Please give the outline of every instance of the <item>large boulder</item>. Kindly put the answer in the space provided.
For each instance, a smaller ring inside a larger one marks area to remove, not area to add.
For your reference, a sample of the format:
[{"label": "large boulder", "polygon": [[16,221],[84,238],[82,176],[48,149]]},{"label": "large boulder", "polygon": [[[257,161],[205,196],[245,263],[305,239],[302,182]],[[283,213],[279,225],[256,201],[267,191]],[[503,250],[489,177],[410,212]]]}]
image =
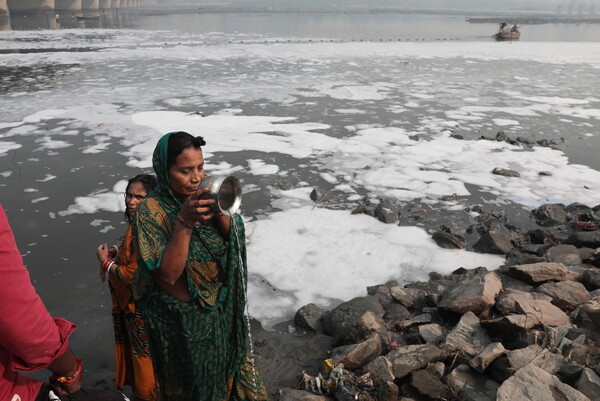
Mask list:
[{"label": "large boulder", "polygon": [[307,330],[312,331],[316,331],[324,312],[321,308],[314,304],[310,303],[300,308],[296,313],[294,318],[294,322],[297,327]]},{"label": "large boulder", "polygon": [[546,227],[564,224],[567,218],[567,213],[563,204],[545,204],[532,211],[531,213],[534,219],[538,225]]},{"label": "large boulder", "polygon": [[438,304],[438,307],[455,313],[464,314],[469,311],[478,314],[487,310],[494,305],[496,296],[502,291],[502,283],[499,277],[496,273],[491,272],[486,274],[478,274],[468,277],[451,288],[443,294],[442,298]]},{"label": "large boulder", "polygon": [[517,312],[516,305],[516,301],[522,299],[530,299],[528,300],[537,299],[551,301],[552,298],[542,293],[522,291],[517,289],[510,288],[506,288],[496,299],[495,308],[505,315]]},{"label": "large boulder", "polygon": [[323,327],[325,334],[332,336],[334,346],[354,343],[358,342],[349,338],[349,334],[363,315],[367,312],[371,312],[377,316],[382,317],[384,313],[383,307],[380,303],[378,298],[374,296],[366,296],[364,297],[358,297],[339,305],[326,314],[323,319]]},{"label": "large boulder", "polygon": [[513,248],[511,240],[511,233],[501,222],[493,222],[490,227],[481,233],[481,236],[477,243],[474,244],[474,249],[482,253],[503,254],[509,253]]},{"label": "large boulder", "polygon": [[596,248],[600,247],[600,229],[595,231],[577,231],[570,235],[566,241],[566,243],[574,245],[579,248],[583,247]]},{"label": "large boulder", "polygon": [[557,307],[547,301],[541,300],[517,300],[516,305],[517,309],[520,313],[524,314],[540,323],[542,323],[548,326],[561,326],[572,327],[569,316]]},{"label": "large boulder", "polygon": [[546,259],[550,262],[557,263],[561,263],[565,265],[577,265],[582,263],[582,260],[580,256],[577,248],[573,245],[559,244],[548,249],[545,254]]},{"label": "large boulder", "polygon": [[536,291],[550,296],[553,304],[560,308],[571,307],[585,302],[592,298],[591,296],[583,284],[575,281],[568,280],[566,281],[545,283],[536,288]]},{"label": "large boulder", "polygon": [[562,382],[555,376],[538,367],[532,365],[528,365],[518,370],[512,377],[509,377],[499,388],[497,394],[497,401],[544,401],[553,400],[576,401],[592,401],[588,397],[572,387]]},{"label": "large boulder", "polygon": [[562,281],[571,279],[575,273],[570,272],[563,264],[557,263],[542,262],[538,263],[510,266],[509,273],[518,278],[530,283],[536,284],[541,283],[539,284],[549,281]]}]

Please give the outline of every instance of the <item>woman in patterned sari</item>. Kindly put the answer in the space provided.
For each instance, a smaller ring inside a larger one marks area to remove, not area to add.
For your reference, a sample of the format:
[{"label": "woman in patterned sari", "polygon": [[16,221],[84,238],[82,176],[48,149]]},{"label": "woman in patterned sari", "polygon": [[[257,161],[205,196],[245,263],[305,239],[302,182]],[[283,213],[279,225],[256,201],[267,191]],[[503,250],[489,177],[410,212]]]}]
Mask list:
[{"label": "woman in patterned sari", "polygon": [[198,190],[204,175],[204,162],[201,146],[205,145],[204,139],[182,132],[173,132],[162,137],[153,152],[153,167],[158,179],[158,187],[138,207],[134,224],[134,236],[137,247],[139,268],[134,279],[134,295],[140,305],[148,332],[160,400],[167,401],[267,400],[266,391],[258,374],[246,356],[247,327],[244,321],[245,293],[247,280],[245,239],[243,221],[239,215],[229,216],[211,212],[213,200],[201,198],[208,190]]},{"label": "woman in patterned sari", "polygon": [[136,212],[137,206],[142,199],[156,187],[157,181],[153,175],[138,175],[129,180],[125,192],[125,217],[130,224],[121,243],[108,249],[106,244],[101,244],[97,249],[97,256],[100,262],[100,277],[103,282],[108,278],[112,304],[112,312],[115,335],[116,389],[122,389],[127,383],[132,386],[134,401],[155,401],[155,383],[147,336],[144,327],[140,311],[133,298],[131,287],[132,279],[137,267],[137,258],[133,250],[131,222]]}]

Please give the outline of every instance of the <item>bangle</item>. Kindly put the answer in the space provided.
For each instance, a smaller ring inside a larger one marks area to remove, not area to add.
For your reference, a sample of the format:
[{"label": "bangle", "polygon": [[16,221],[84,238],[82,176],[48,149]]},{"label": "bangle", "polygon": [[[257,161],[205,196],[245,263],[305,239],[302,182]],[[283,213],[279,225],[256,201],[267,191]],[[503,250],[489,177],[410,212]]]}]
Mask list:
[{"label": "bangle", "polygon": [[102,270],[106,272],[108,269],[111,263],[114,263],[113,259],[107,258],[103,261],[101,268],[102,266]]},{"label": "bangle", "polygon": [[177,215],[179,222],[180,222],[187,228],[192,229],[198,226],[200,224],[198,223],[191,223],[187,221],[182,217],[181,213],[178,213],[178,217]]},{"label": "bangle", "polygon": [[113,248],[115,249],[115,253],[118,253],[119,249],[117,245],[113,245],[112,244],[111,249]]},{"label": "bangle", "polygon": [[78,377],[80,374],[82,370],[82,360],[78,357],[76,357],[77,365],[77,366],[76,370],[74,374],[70,376],[58,376],[54,375],[55,380],[61,383],[65,383],[66,384],[74,382]]},{"label": "bangle", "polygon": [[116,265],[117,264],[113,261],[111,261],[108,266],[106,270],[107,273],[110,273],[110,269],[114,266],[112,265]]},{"label": "bangle", "polygon": [[220,216],[218,217],[223,216],[224,216],[224,213],[216,213],[216,216]]}]

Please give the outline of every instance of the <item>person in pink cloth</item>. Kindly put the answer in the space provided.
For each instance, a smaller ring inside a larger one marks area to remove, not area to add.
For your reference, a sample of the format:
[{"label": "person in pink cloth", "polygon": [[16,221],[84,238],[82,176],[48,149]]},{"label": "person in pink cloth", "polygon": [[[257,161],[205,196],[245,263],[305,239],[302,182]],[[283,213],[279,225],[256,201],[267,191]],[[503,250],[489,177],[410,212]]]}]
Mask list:
[{"label": "person in pink cloth", "polygon": [[[128,400],[121,392],[109,390],[85,390],[81,388],[84,378],[83,363],[69,347],[69,337],[76,327],[74,323],[61,318],[52,318],[31,283],[29,273],[25,267],[3,208],[0,203],[0,401],[44,401],[49,400],[72,401],[107,401]],[[48,368],[52,373],[49,384],[18,373],[36,371]]]}]

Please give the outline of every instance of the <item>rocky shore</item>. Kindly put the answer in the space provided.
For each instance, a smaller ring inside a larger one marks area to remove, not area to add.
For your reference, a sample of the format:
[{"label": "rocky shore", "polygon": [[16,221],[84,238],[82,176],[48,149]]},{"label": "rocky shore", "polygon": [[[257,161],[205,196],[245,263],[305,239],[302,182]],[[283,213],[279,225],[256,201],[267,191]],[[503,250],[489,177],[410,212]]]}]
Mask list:
[{"label": "rocky shore", "polygon": [[[441,247],[464,248],[505,255],[507,264],[494,271],[481,267],[470,270],[460,268],[449,275],[431,274],[427,282],[398,283],[392,282],[367,288],[366,296],[355,298],[326,311],[313,304],[306,305],[297,312],[293,322],[281,325],[274,331],[265,331],[256,323],[253,330],[255,358],[273,398],[283,401],[370,400],[390,401],[451,400],[481,401],[486,400],[600,400],[600,206],[549,204],[535,209],[521,227],[507,223],[502,212],[479,213],[470,227],[443,227],[432,236]],[[400,212],[390,201],[361,206],[355,213],[367,213],[387,223],[397,223]]]}]

